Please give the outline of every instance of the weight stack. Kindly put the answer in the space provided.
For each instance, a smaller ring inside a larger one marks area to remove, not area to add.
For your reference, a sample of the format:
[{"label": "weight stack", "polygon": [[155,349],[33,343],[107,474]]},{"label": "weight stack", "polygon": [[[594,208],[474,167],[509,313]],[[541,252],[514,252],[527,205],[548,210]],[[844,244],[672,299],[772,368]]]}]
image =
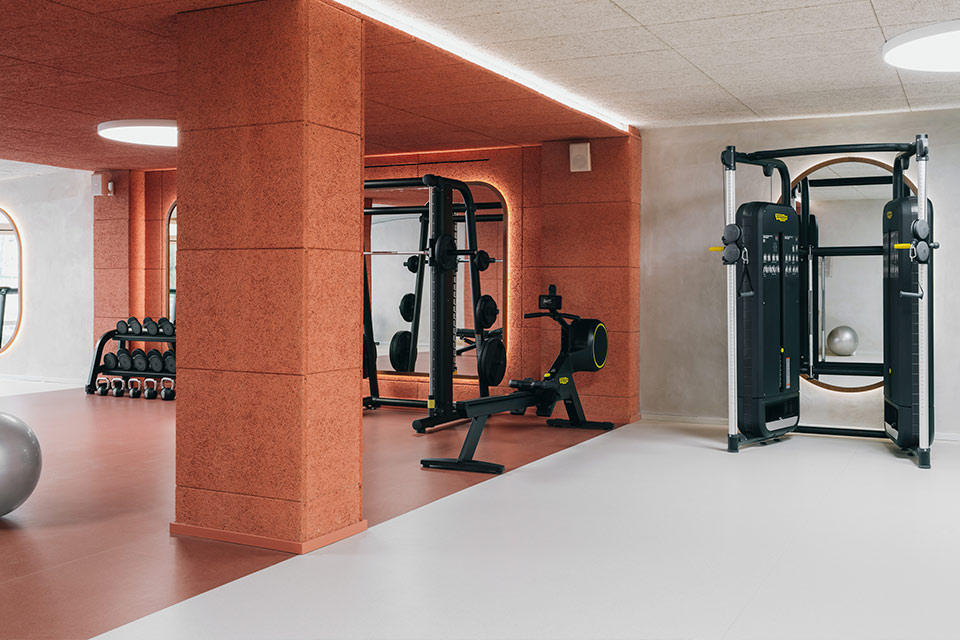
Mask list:
[{"label": "weight stack", "polygon": [[[894,249],[895,244],[913,242],[912,224],[917,220],[917,197],[907,197],[894,200],[885,205],[883,219],[883,269],[884,391],[884,430],[900,448],[909,449],[919,446],[919,326],[919,304],[928,304],[929,412],[929,436],[932,444],[934,436],[933,315],[933,251],[928,261],[928,283],[921,300],[901,296],[900,292],[918,292],[918,264],[910,258],[910,251]],[[928,199],[927,216],[930,230],[928,240],[933,238],[933,206]]]},{"label": "weight stack", "polygon": [[742,228],[745,259],[737,264],[738,298],[737,303],[738,345],[738,425],[741,432],[749,437],[768,438],[786,433],[796,428],[799,418],[799,376],[801,361],[800,326],[800,284],[799,217],[792,207],[770,203],[751,202],[741,205],[737,212],[736,223]]}]

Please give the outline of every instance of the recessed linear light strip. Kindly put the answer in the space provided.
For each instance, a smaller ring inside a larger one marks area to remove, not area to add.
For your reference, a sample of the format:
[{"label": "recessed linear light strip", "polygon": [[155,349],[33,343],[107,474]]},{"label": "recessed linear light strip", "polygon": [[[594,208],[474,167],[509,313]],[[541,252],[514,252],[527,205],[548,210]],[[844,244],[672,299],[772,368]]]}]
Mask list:
[{"label": "recessed linear light strip", "polygon": [[604,122],[622,131],[628,131],[628,124],[625,118],[594,103],[558,85],[504,60],[500,59],[457,37],[446,31],[378,2],[366,2],[362,0],[336,0],[341,4],[353,10],[447,51],[459,57],[527,87],[570,108]]}]

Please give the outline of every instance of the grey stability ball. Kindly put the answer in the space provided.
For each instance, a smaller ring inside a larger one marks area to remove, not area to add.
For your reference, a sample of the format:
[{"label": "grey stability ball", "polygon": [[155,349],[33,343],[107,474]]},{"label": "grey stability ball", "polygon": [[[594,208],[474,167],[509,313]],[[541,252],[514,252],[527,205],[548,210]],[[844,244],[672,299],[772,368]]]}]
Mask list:
[{"label": "grey stability ball", "polygon": [[839,356],[849,356],[853,355],[858,347],[859,342],[857,332],[852,328],[846,325],[842,325],[836,327],[830,331],[827,337],[827,346],[832,353]]},{"label": "grey stability ball", "polygon": [[36,487],[41,473],[42,461],[39,441],[29,426],[20,419],[12,415],[0,411],[0,517],[7,515],[24,503]]}]

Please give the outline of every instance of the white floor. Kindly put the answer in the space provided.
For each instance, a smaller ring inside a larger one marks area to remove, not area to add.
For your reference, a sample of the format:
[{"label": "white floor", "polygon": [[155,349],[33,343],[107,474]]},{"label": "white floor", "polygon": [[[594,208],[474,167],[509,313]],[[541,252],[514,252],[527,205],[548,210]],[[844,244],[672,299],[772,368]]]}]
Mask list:
[{"label": "white floor", "polygon": [[725,454],[725,431],[716,427],[644,422],[617,430],[424,507],[324,549],[279,564],[105,634],[103,639],[193,638],[574,639],[921,639],[960,638],[960,444],[948,442],[934,446],[932,470],[924,472],[882,440],[794,436],[782,442]]},{"label": "white floor", "polygon": [[10,378],[0,377],[0,397],[4,397],[51,391],[55,391],[67,389],[78,389],[83,387],[83,383],[64,383],[40,381],[25,380]]}]

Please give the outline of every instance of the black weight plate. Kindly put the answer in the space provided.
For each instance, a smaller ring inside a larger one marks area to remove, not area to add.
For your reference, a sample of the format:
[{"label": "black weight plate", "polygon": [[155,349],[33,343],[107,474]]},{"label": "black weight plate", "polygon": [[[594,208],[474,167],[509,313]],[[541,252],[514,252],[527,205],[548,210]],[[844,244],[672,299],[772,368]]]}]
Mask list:
[{"label": "black weight plate", "polygon": [[163,364],[164,370],[170,373],[176,373],[176,357],[172,352],[168,352],[169,355],[165,355],[163,358]]},{"label": "black weight plate", "polygon": [[489,253],[484,250],[478,250],[474,257],[474,264],[479,271],[483,271],[487,270],[492,262],[492,258],[490,257]]},{"label": "black weight plate", "polygon": [[389,354],[391,365],[395,371],[401,372],[412,371],[408,367],[408,359],[412,336],[411,331],[398,331],[391,339]]},{"label": "black weight plate", "polygon": [[155,336],[159,334],[159,328],[156,322],[155,322],[150,318],[145,318],[142,325],[143,330],[145,330],[148,335]]},{"label": "black weight plate", "polygon": [[456,269],[458,265],[457,243],[454,237],[445,233],[439,237],[435,244],[433,252],[433,260],[435,265],[440,267],[443,271],[450,271]]},{"label": "black weight plate", "polygon": [[121,320],[117,322],[116,327],[117,333],[121,335],[128,333],[129,329],[127,323]]},{"label": "black weight plate", "polygon": [[496,323],[499,311],[496,301],[490,295],[484,294],[480,298],[477,304],[477,319],[482,329],[488,329]]},{"label": "black weight plate", "polygon": [[485,339],[478,349],[477,355],[478,363],[478,371],[481,377],[488,385],[493,386],[500,384],[505,375],[507,360],[505,347],[502,340],[498,337]]},{"label": "black weight plate", "polygon": [[416,297],[414,293],[407,293],[400,299],[399,310],[400,314],[404,321],[411,322],[414,318],[416,302]]}]

